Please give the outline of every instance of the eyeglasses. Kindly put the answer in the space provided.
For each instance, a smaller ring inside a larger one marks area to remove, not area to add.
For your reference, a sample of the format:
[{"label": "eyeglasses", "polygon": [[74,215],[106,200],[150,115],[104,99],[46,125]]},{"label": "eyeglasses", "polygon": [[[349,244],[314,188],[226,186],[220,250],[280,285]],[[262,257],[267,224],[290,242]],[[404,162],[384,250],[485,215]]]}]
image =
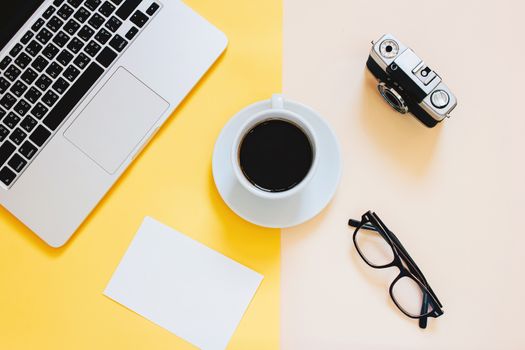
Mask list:
[{"label": "eyeglasses", "polygon": [[389,293],[396,306],[409,318],[419,319],[419,328],[426,328],[428,317],[437,318],[443,314],[442,305],[428,283],[423,274],[396,236],[386,226],[374,212],[369,211],[362,216],[361,221],[350,219],[348,224],[356,228],[353,237],[353,241],[359,255],[370,266],[377,269],[393,267],[399,268],[400,272],[390,286]]}]

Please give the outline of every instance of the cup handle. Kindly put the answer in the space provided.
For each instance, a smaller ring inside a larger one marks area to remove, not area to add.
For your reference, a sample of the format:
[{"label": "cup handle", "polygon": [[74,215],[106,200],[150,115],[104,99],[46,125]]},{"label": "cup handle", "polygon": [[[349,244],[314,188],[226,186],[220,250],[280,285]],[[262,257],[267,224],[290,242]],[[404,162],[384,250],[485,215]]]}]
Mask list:
[{"label": "cup handle", "polygon": [[281,94],[273,94],[272,97],[272,109],[284,109],[284,96]]}]

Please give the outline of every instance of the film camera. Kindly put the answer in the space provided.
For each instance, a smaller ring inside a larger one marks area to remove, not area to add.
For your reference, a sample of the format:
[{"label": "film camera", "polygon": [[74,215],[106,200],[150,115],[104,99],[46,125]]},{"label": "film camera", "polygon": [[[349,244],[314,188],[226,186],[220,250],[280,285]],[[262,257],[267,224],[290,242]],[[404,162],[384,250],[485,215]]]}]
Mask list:
[{"label": "film camera", "polygon": [[410,112],[427,127],[433,127],[447,117],[457,104],[456,98],[444,83],[439,75],[428,66],[410,49],[390,34],[386,34],[376,42],[372,42],[373,46],[367,61],[367,68],[379,81],[378,88],[379,92],[388,103],[397,111],[403,114]]}]

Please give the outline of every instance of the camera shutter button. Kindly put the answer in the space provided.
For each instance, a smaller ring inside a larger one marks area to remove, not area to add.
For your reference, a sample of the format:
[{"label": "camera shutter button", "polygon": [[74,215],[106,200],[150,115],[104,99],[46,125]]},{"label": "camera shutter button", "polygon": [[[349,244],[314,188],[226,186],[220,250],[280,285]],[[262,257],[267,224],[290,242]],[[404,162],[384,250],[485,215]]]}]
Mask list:
[{"label": "camera shutter button", "polygon": [[443,90],[437,90],[432,93],[431,97],[431,101],[435,108],[443,108],[447,106],[449,104],[450,98],[447,92]]}]

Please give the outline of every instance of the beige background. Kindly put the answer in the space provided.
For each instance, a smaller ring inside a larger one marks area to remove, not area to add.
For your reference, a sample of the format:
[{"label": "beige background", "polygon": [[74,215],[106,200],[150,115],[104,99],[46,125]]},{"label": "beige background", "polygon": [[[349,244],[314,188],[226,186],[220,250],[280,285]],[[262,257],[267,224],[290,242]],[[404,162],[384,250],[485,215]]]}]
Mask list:
[{"label": "beige background", "polygon": [[[341,186],[331,206],[313,221],[299,227],[282,231],[282,349],[525,349],[524,315],[525,217],[525,169],[523,155],[525,144],[524,82],[525,34],[523,17],[525,7],[521,1],[457,1],[284,0],[284,93],[315,108],[331,122],[340,140],[345,162]],[[376,92],[375,82],[364,68],[371,42],[386,32],[391,32],[413,49],[441,75],[458,98],[459,104],[452,117],[434,129],[427,129],[411,117],[404,117],[393,112]],[[389,299],[387,288],[398,271],[379,271],[367,267],[357,255],[351,243],[352,231],[345,226],[349,216],[358,218],[368,209],[375,210],[398,236],[421,268],[444,305],[445,315],[438,319],[430,319],[428,330],[421,331],[415,322],[402,315]]]}]

